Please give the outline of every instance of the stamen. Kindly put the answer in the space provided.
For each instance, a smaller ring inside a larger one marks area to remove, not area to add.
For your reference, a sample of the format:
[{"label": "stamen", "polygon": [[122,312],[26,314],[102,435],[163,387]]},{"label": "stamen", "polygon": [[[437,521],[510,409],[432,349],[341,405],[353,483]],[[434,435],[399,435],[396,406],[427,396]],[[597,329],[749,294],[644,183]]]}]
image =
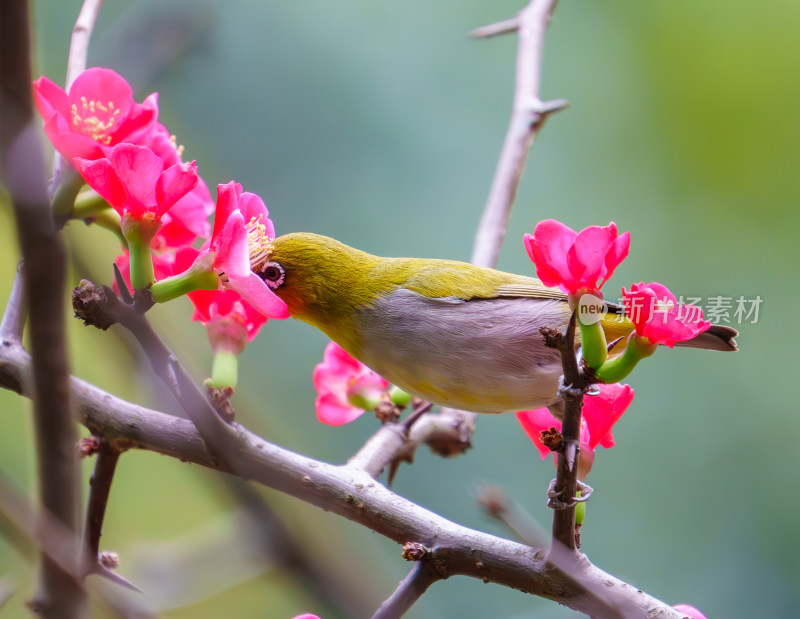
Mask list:
[{"label": "stamen", "polygon": [[109,145],[112,140],[112,131],[120,111],[116,109],[113,101],[104,102],[93,100],[87,100],[85,96],[80,98],[80,111],[77,104],[72,104],[71,109],[72,123],[74,128],[79,132],[104,145]]},{"label": "stamen", "polygon": [[254,217],[246,224],[251,271],[259,274],[270,260],[273,250],[273,245],[272,240],[267,234],[265,225],[259,222],[264,215],[259,215],[258,218]]}]

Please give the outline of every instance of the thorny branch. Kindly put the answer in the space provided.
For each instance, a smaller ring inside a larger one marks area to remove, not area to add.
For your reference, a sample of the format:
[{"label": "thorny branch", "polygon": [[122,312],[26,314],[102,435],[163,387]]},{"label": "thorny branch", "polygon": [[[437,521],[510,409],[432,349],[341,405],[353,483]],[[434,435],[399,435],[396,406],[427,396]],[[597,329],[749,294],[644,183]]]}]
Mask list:
[{"label": "thorny branch", "polygon": [[[669,606],[592,565],[585,556],[576,554],[570,560],[568,573],[549,567],[544,549],[533,548],[458,525],[392,492],[362,471],[326,463],[289,451],[255,436],[239,424],[230,426],[237,438],[238,459],[236,472],[212,454],[191,422],[129,403],[77,378],[72,378],[73,396],[81,422],[95,435],[100,436],[119,449],[147,449],[184,461],[235,474],[285,493],[365,526],[400,544],[415,541],[431,549],[430,560],[436,560],[444,576],[464,575],[514,588],[550,599],[598,618],[643,618],[657,616],[667,619],[680,619],[682,615]],[[30,358],[20,345],[0,347],[0,384],[30,398]]]},{"label": "thorny branch", "polygon": [[[0,28],[0,115],[3,119],[2,140],[0,144],[1,178],[9,193],[14,207],[21,253],[24,264],[23,293],[28,302],[34,390],[34,418],[40,514],[49,514],[73,534],[77,532],[79,507],[78,470],[75,451],[76,431],[71,412],[63,298],[66,272],[66,251],[53,222],[45,180],[44,154],[38,133],[32,122],[33,107],[30,80],[31,75],[29,5],[26,0],[12,0],[4,4]],[[82,587],[71,578],[68,571],[43,551],[40,581],[32,606],[45,617],[80,617],[84,613],[85,597]],[[20,334],[22,305],[18,305],[2,324],[14,338]],[[78,555],[71,558],[77,566]]]}]

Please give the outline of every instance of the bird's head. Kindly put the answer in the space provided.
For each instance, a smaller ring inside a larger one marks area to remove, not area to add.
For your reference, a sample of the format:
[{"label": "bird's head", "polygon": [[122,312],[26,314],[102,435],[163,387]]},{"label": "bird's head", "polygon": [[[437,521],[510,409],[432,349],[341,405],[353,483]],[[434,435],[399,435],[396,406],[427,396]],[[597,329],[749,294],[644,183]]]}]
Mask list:
[{"label": "bird's head", "polygon": [[371,276],[382,259],[350,247],[331,238],[311,233],[293,233],[275,238],[260,264],[253,264],[253,269],[287,305],[291,315],[313,325],[330,334],[330,329],[345,328],[349,317],[359,308],[369,304],[386,289],[379,280]]}]

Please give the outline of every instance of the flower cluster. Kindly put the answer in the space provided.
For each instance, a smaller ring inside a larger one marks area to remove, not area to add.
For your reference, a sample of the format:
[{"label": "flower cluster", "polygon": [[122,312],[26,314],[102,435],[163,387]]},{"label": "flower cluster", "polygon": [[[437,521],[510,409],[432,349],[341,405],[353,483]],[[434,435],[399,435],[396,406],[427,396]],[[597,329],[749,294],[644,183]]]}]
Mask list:
[{"label": "flower cluster", "polygon": [[[602,323],[602,312],[591,312],[588,319],[581,314],[579,322],[583,357],[599,379],[608,383],[618,382],[626,376],[641,359],[652,354],[660,344],[673,347],[675,343],[690,340],[709,328],[711,323],[703,320],[703,309],[690,305],[680,306],[675,297],[665,286],[654,282],[633,284],[629,290],[622,289],[628,328],[625,352],[617,358],[607,361],[607,344]],[[616,226],[613,222],[606,226],[591,226],[578,233],[561,223],[553,220],[544,220],[537,225],[533,235],[525,235],[525,246],[536,267],[537,273],[545,285],[558,287],[568,294],[571,308],[583,307],[585,295],[591,295],[590,306],[602,301],[601,288],[628,254],[629,232],[618,236]]]},{"label": "flower cluster", "polygon": [[[218,355],[237,355],[268,318],[283,319],[289,315],[286,306],[251,268],[250,255],[262,255],[276,233],[263,200],[254,194],[244,192],[237,182],[218,185],[216,205],[204,181],[199,176],[195,162],[186,163],[174,137],[158,119],[158,98],[155,92],[138,104],[126,79],[106,68],[87,68],[66,92],[44,76],[34,82],[34,100],[43,119],[45,134],[91,189],[82,191],[75,201],[73,216],[117,225],[125,246],[116,263],[126,281],[137,291],[148,289],[154,301],[162,302],[188,293],[196,308],[193,318],[207,325],[212,346]],[[229,384],[232,379],[229,366],[222,382]],[[208,219],[215,212],[213,231]],[[194,244],[204,241],[199,251]]]},{"label": "flower cluster", "polygon": [[350,355],[335,342],[329,342],[325,349],[322,362],[316,366],[313,375],[313,382],[318,395],[315,403],[318,418],[321,422],[331,425],[340,425],[348,423],[358,418],[367,410],[374,409],[389,386],[389,382]]},{"label": "flower cluster", "polygon": [[[585,479],[593,464],[595,451],[598,446],[609,448],[615,445],[612,428],[627,409],[633,399],[634,391],[629,385],[611,384],[599,386],[599,393],[585,397],[583,406],[579,441],[581,453],[578,468],[578,476],[581,480]],[[553,452],[542,442],[541,434],[553,428],[561,432],[562,422],[551,414],[546,408],[517,412],[517,418],[528,436],[540,451],[543,460]]]},{"label": "flower cluster", "polygon": [[[626,318],[621,329],[602,311],[602,287],[628,254],[630,242],[629,233],[619,234],[613,222],[606,226],[591,226],[578,233],[556,220],[546,220],[537,224],[533,235],[525,234],[524,245],[544,285],[560,288],[568,296],[570,307],[578,312],[582,357],[600,382],[598,394],[585,396],[581,419],[579,477],[584,478],[592,466],[597,445],[608,448],[614,444],[611,428],[631,403],[634,391],[628,386],[618,384],[640,360],[652,354],[660,344],[673,347],[676,343],[692,339],[710,327],[710,323],[703,320],[702,309],[691,305],[681,306],[666,287],[657,283],[634,283],[629,290],[622,289]],[[546,409],[517,412],[519,421],[544,458],[551,452],[542,440],[542,434],[553,428],[559,432],[562,424]],[[626,337],[623,352],[609,358],[603,318],[609,321],[609,332]]]}]

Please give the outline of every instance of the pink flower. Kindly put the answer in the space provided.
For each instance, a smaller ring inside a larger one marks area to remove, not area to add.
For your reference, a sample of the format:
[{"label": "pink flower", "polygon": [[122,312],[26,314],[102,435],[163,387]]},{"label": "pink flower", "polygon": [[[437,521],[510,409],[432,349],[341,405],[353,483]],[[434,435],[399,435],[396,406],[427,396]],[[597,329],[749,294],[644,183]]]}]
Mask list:
[{"label": "pink flower", "polygon": [[330,342],[326,347],[322,362],[316,366],[313,375],[313,382],[318,395],[315,404],[318,418],[321,422],[331,425],[341,425],[353,421],[364,413],[366,407],[374,407],[379,397],[390,386],[387,381],[351,356],[335,342]]},{"label": "pink flower", "polygon": [[321,619],[316,615],[307,613],[307,614],[300,615],[293,618],[294,619]]},{"label": "pink flower", "polygon": [[99,68],[90,68],[81,73],[67,92],[45,77],[40,78],[33,83],[35,104],[44,121],[44,131],[58,152],[70,160],[74,157],[96,159],[106,156],[111,147],[128,139],[131,135],[145,131],[155,122],[158,113],[157,94],[150,94],[142,104],[134,102],[131,88],[124,78],[109,69]]},{"label": "pink flower", "polygon": [[[158,236],[164,236],[167,244],[177,247],[191,244],[197,237],[208,238],[211,232],[211,226],[207,218],[215,211],[215,204],[204,181],[199,177],[197,186],[177,201],[171,209],[163,216],[161,229]],[[175,138],[162,123],[157,122],[148,130],[131,137],[131,141],[149,148],[164,161],[165,167],[181,163],[183,148],[177,146]]]},{"label": "pink flower", "polygon": [[[579,477],[583,480],[591,468],[594,458],[594,452],[598,445],[609,448],[615,444],[611,429],[627,409],[633,399],[634,391],[630,385],[613,384],[599,384],[600,393],[596,395],[589,395],[584,398],[580,434],[581,458],[579,464]],[[546,408],[529,411],[518,411],[517,417],[526,433],[540,451],[543,460],[553,452],[541,442],[541,432],[546,431],[553,427],[561,432],[562,422],[550,414]]]},{"label": "pink flower", "polygon": [[663,285],[654,282],[649,284],[640,283],[631,285],[630,291],[622,289],[626,313],[633,323],[637,334],[647,339],[652,344],[662,344],[673,347],[676,342],[690,340],[710,327],[710,322],[704,321],[702,308],[692,305],[679,305],[674,295]]},{"label": "pink flower", "polygon": [[693,619],[707,619],[704,614],[694,607],[686,604],[679,604],[673,606],[674,609]]},{"label": "pink flower", "polygon": [[[238,354],[242,352],[246,344],[254,339],[262,326],[266,323],[268,318],[258,312],[235,291],[230,289],[198,290],[187,294],[195,308],[192,319],[206,326],[212,346],[215,351],[221,347],[226,350],[232,350]],[[190,267],[200,252],[196,248],[186,247],[177,252],[174,272],[181,272]]]},{"label": "pink flower", "polygon": [[533,235],[525,234],[524,239],[526,251],[535,264],[538,276],[546,286],[556,286],[569,295],[579,295],[587,292],[599,296],[599,289],[612,275],[615,269],[628,254],[630,235],[628,231],[617,237],[617,226],[612,222],[607,226],[591,226],[578,233],[562,223],[552,219],[540,222],[536,227]]},{"label": "pink flower", "polygon": [[198,184],[195,163],[172,165],[166,168],[164,161],[148,148],[128,143],[113,146],[108,157],[94,160],[75,158],[74,163],[86,182],[123,217],[123,233],[127,218],[132,221],[149,223],[153,233],[160,227],[162,216],[181,198]]},{"label": "pink flower", "polygon": [[287,305],[274,294],[266,282],[251,270],[251,253],[256,258],[267,250],[275,235],[274,227],[268,216],[267,207],[258,195],[242,191],[241,185],[233,181],[218,187],[217,202],[213,233],[209,244],[200,251],[192,267],[201,270],[212,270],[219,275],[222,287],[234,290],[257,311],[268,318],[285,319],[289,315]]},{"label": "pink flower", "polygon": [[154,241],[154,245],[159,244],[159,236],[164,246],[178,247],[191,245],[197,237],[207,239],[211,232],[211,225],[207,218],[214,212],[215,204],[203,179],[199,178],[196,187],[179,199],[162,217],[162,226]]}]

